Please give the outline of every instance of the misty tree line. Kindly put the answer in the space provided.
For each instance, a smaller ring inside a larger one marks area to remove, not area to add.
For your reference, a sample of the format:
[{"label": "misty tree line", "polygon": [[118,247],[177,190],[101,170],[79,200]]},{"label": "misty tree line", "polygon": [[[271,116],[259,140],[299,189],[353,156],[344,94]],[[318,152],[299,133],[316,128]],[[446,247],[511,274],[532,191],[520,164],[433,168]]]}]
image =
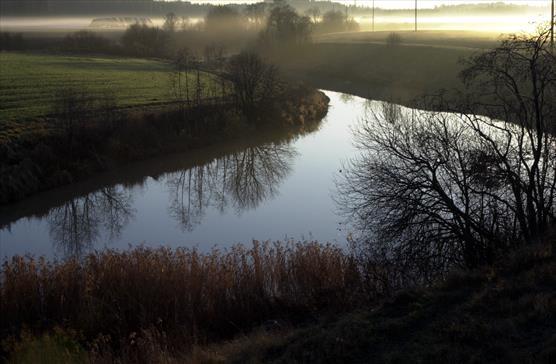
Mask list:
[{"label": "misty tree line", "polygon": [[32,41],[25,42],[21,35],[2,32],[1,50],[15,50],[25,48],[59,48],[64,51],[82,53],[104,53],[148,57],[172,57],[177,49],[185,45],[199,50],[213,43],[226,44],[233,47],[233,51],[242,48],[251,41],[267,47],[270,43],[303,43],[309,41],[312,33],[358,30],[358,24],[343,12],[335,10],[330,10],[321,14],[318,7],[310,8],[305,15],[299,15],[295,9],[283,1],[277,0],[273,3],[257,3],[244,6],[241,11],[236,6],[210,6],[202,22],[191,21],[190,14],[168,12],[164,18],[164,25],[160,28],[141,23],[136,23],[128,28],[118,43],[93,32],[84,30],[69,35],[61,42],[45,46],[44,42]]},{"label": "misty tree line", "polygon": [[411,110],[388,104],[378,108],[374,104],[355,134],[361,155],[348,163],[344,177],[339,180],[339,204],[360,233],[353,237],[353,245],[361,258],[390,268],[396,278],[389,277],[390,282],[415,279],[422,280],[458,267],[472,268],[495,262],[501,257],[521,247],[549,240],[546,235],[553,228],[556,217],[556,58],[549,45],[550,33],[542,30],[537,36],[512,36],[495,49],[480,54],[466,61],[466,68],[460,75],[467,88],[454,96],[443,94],[425,98],[422,103],[423,110],[451,110],[453,113]]}]

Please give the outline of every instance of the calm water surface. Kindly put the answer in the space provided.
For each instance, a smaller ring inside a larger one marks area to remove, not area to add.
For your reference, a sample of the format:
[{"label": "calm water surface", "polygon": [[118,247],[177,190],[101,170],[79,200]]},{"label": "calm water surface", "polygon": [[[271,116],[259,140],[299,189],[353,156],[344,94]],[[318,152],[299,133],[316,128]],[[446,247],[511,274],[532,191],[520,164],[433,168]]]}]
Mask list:
[{"label": "calm water surface", "polygon": [[176,155],[143,162],[99,176],[85,182],[34,196],[17,204],[0,208],[0,258],[5,259],[17,254],[42,255],[59,258],[86,253],[92,249],[127,249],[135,245],[180,247],[197,247],[201,250],[208,250],[216,245],[225,247],[237,243],[249,243],[253,240],[314,239],[324,242],[345,243],[348,232],[344,228],[333,199],[335,187],[334,180],[341,171],[342,162],[353,156],[355,152],[352,142],[351,128],[363,115],[367,102],[363,99],[333,92],[326,92],[331,99],[329,112],[317,131],[285,141],[271,138],[253,141],[247,145],[235,145],[211,148],[184,155]]}]

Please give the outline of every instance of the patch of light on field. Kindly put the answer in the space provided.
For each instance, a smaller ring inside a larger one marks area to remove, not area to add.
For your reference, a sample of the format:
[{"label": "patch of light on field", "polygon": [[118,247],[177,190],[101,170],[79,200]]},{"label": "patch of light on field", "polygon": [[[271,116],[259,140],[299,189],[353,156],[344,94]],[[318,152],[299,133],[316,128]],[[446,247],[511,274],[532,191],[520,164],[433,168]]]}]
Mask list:
[{"label": "patch of light on field", "polygon": [[[502,16],[498,17],[486,16],[422,16],[418,18],[418,27],[422,30],[426,29],[445,30],[466,30],[492,32],[519,32],[532,33],[542,24],[546,22],[545,17],[537,16],[527,18],[520,16]],[[390,25],[395,29],[397,25],[409,25],[413,26],[415,19],[413,16],[392,16],[388,17],[375,17],[375,25],[386,27]],[[355,17],[355,19],[363,27],[369,26],[372,22],[371,17]]]}]

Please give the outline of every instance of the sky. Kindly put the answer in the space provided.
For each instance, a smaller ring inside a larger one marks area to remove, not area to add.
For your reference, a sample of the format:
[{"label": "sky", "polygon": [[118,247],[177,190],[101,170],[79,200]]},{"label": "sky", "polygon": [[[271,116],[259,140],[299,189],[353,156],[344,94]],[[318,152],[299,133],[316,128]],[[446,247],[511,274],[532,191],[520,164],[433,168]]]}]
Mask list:
[{"label": "sky", "polygon": [[[552,0],[504,0],[500,1],[486,0],[418,0],[419,8],[434,8],[434,6],[460,4],[487,3],[500,2],[536,6],[549,6],[551,1]],[[413,8],[414,4],[414,0],[375,0],[375,7],[396,9],[403,8]],[[247,3],[258,2],[261,0],[188,0],[194,3],[210,3],[215,4],[238,3]],[[334,0],[335,2],[347,4],[356,4],[359,6],[370,5],[373,0]]]}]

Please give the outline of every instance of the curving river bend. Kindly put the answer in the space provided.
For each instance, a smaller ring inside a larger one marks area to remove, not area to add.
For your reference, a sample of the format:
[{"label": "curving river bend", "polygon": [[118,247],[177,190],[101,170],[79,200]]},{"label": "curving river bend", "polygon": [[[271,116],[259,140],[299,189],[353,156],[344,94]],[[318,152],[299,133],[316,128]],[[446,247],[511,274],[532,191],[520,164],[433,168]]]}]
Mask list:
[{"label": "curving river bend", "polygon": [[334,204],[335,179],[341,172],[342,162],[355,155],[352,139],[351,127],[364,115],[366,108],[373,104],[364,99],[343,94],[325,91],[331,100],[328,114],[317,131],[287,139],[270,136],[239,145],[220,146],[181,155],[175,155],[137,163],[116,171],[97,176],[87,181],[33,196],[17,204],[0,207],[0,261],[15,255],[29,254],[62,259],[69,256],[79,256],[93,249],[126,249],[135,245],[176,247],[185,246],[208,250],[215,246],[225,247],[238,243],[248,243],[254,240],[314,240],[344,244],[348,234]]}]

